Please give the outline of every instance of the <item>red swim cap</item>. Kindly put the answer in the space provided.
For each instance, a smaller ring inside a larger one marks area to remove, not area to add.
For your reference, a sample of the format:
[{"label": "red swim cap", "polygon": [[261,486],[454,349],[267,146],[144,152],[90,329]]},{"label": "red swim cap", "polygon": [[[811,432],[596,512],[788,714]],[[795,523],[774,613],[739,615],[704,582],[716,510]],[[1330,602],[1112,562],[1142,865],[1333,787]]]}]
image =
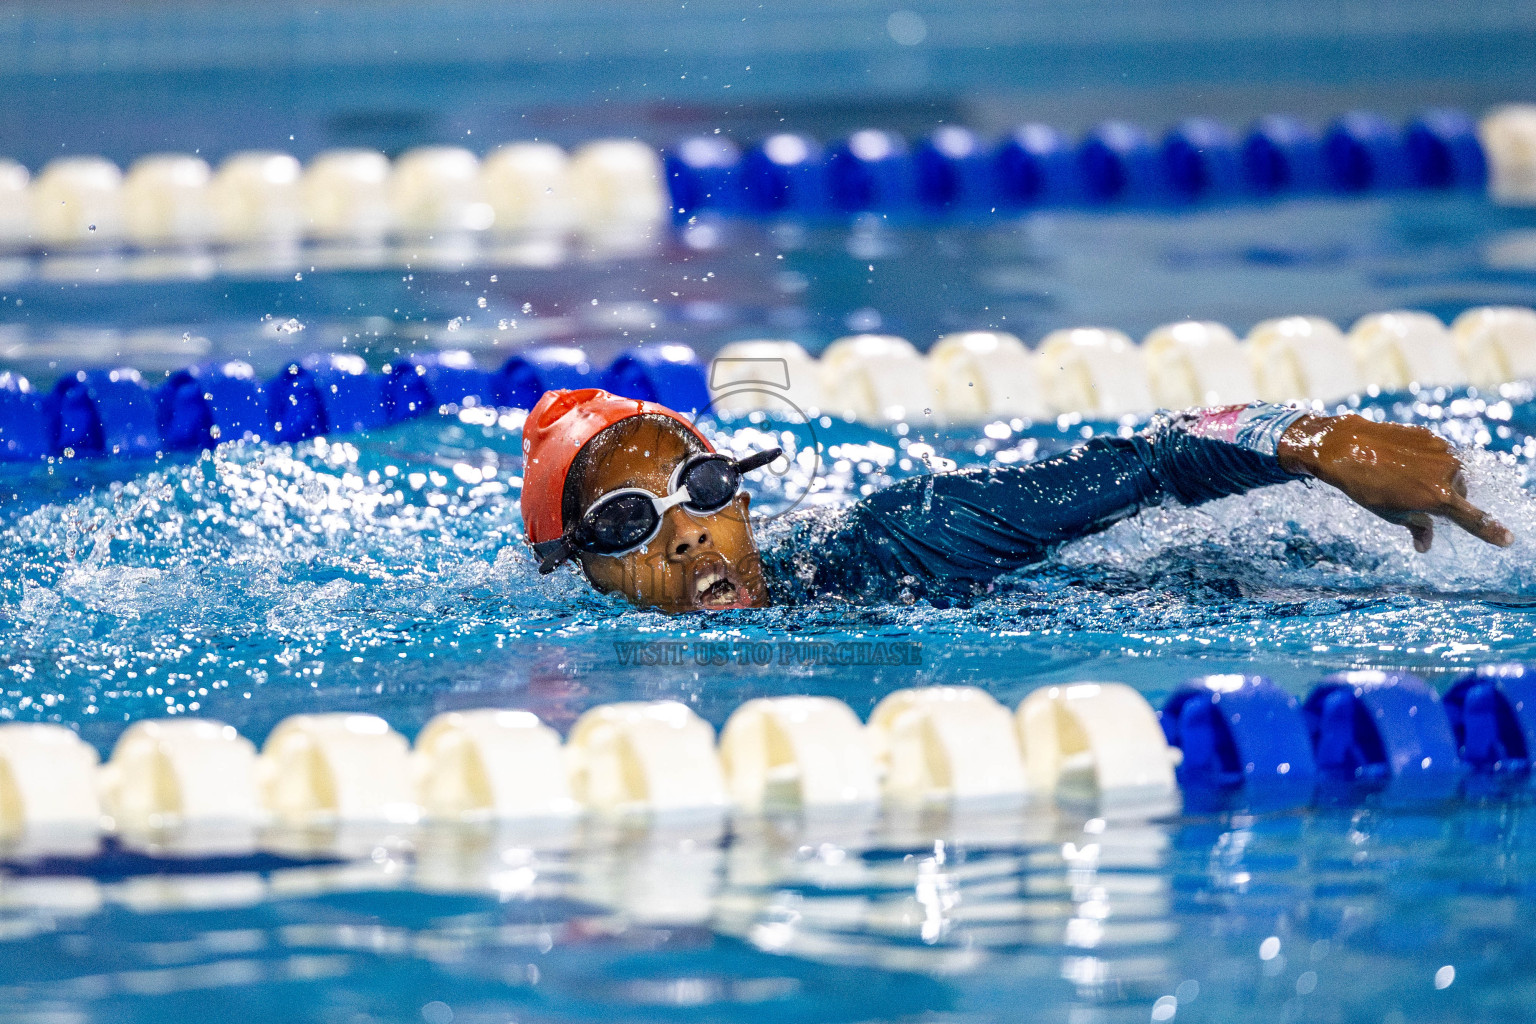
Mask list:
[{"label": "red swim cap", "polygon": [[675,420],[695,436],[712,452],[714,447],[683,416],[659,404],[619,397],[599,389],[546,391],[528,415],[523,428],[524,467],[521,506],[527,540],[531,545],[557,539],[564,534],[563,497],[567,474],[580,449],[600,432],[624,419],[654,413]]}]

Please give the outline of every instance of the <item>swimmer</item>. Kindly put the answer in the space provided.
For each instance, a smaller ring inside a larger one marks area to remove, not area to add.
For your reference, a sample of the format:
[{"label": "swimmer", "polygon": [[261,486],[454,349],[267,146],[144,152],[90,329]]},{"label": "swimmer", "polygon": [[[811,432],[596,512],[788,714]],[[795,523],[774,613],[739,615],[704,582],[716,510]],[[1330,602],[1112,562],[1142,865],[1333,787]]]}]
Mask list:
[{"label": "swimmer", "polygon": [[1057,545],[1092,534],[1165,500],[1194,505],[1272,484],[1312,478],[1333,486],[1373,513],[1408,530],[1418,552],[1430,550],[1437,515],[1492,545],[1509,546],[1514,537],[1506,527],[1468,501],[1463,467],[1447,442],[1423,428],[1258,404],[1160,415],[1135,436],[1095,438],[1056,456],[1025,465],[975,469],[907,478],[830,516],[800,513],[784,538],[760,552],[751,527],[743,478],[780,456],[775,448],[738,460],[716,452],[685,418],[665,407],[590,390],[546,392],[525,420],[523,506],[526,534],[545,573],[574,560],[597,591],[621,594],[635,605],[673,613],[757,607],[808,597],[868,601],[913,597],[951,603],[985,592],[996,577],[1045,558]]}]

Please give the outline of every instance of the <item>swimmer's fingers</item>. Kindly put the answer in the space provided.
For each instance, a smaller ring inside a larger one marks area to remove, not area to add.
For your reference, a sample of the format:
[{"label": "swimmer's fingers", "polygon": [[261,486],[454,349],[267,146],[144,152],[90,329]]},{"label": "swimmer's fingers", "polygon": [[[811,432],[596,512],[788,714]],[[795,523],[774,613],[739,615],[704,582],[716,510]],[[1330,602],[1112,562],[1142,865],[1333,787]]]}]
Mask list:
[{"label": "swimmer's fingers", "polygon": [[1407,528],[1410,533],[1415,550],[1420,553],[1427,553],[1432,547],[1434,535],[1434,528],[1433,521],[1429,515],[1424,513],[1409,513],[1395,520]]},{"label": "swimmer's fingers", "polygon": [[1462,529],[1488,543],[1500,547],[1509,547],[1514,541],[1514,534],[1493,516],[1476,507],[1464,497],[1464,484],[1450,494],[1439,511]]}]

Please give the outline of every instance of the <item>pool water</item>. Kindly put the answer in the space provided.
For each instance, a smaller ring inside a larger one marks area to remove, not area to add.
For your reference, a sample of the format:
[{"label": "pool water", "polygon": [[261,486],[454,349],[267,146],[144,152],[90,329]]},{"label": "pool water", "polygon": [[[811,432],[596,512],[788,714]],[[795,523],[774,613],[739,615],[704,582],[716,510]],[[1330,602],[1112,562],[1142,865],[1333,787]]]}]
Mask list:
[{"label": "pool water", "polygon": [[[74,855],[13,849],[0,888],[0,1020],[218,1019],[347,1021],[996,1019],[1002,1013],[1068,1020],[1482,1020],[1516,1016],[1530,999],[1526,798],[1518,793],[1425,809],[1369,807],[1259,816],[1108,821],[1070,810],[965,808],[950,814],[476,828],[368,829],[238,840],[211,859],[175,837]],[[641,698],[681,699],[717,726],[745,698],[773,693],[829,693],[865,714],[891,689],[938,683],[978,684],[1010,705],[1044,682],[1126,680],[1157,702],[1187,676],[1220,671],[1264,672],[1297,694],[1329,669],[1407,668],[1440,683],[1476,663],[1534,656],[1536,505],[1529,493],[1531,394],[1517,385],[1502,396],[1430,393],[1367,402],[1365,412],[1413,420],[1494,450],[1471,458],[1472,493],[1518,533],[1516,546],[1498,551],[1444,530],[1430,554],[1326,488],[1291,484],[1193,509],[1159,508],[1063,549],[1053,562],[1014,574],[966,609],[843,602],[669,620],[594,594],[570,571],[541,578],[520,539],[517,414],[437,416],[373,434],[286,447],[240,446],[157,464],[64,463],[8,470],[2,541],[11,557],[0,590],[6,718],[69,722],[105,752],[128,721],[171,713],[221,718],[258,742],[281,717],[303,711],[369,709],[410,736],[435,712],[484,706],[525,707],[560,729],[597,702]],[[913,446],[931,446],[930,464],[1029,461],[1112,424],[888,430],[832,422],[822,428],[823,470],[754,483],[757,511],[836,505],[926,467]],[[920,643],[921,666],[677,664],[635,669],[621,653],[636,641],[727,644],[858,639]],[[717,443],[746,448],[781,424],[719,424]]]},{"label": "pool water", "polygon": [[[1533,888],[1527,794],[1503,792],[1430,807],[1360,807],[1145,821],[1041,806],[798,818],[379,828],[83,840],[0,850],[0,1022],[313,1021],[329,1024],[567,1021],[1213,1021],[1481,1022],[1530,1016]],[[931,684],[976,684],[1011,706],[1041,684],[1120,679],[1158,703],[1191,675],[1262,672],[1296,695],[1338,668],[1410,669],[1442,690],[1458,672],[1489,661],[1536,659],[1535,401],[1527,384],[1500,391],[1369,396],[1352,404],[1368,414],[1421,423],[1487,451],[1470,457],[1472,494],[1516,531],[1516,546],[1498,551],[1444,529],[1430,554],[1326,488],[1290,484],[1194,509],[1156,508],[1007,578],[967,608],[843,601],[670,620],[594,594],[571,571],[540,578],[521,539],[519,415],[437,415],[371,434],[134,461],[0,465],[0,720],[67,722],[105,755],[130,722],[171,714],[221,719],[258,743],[288,714],[343,710],[376,712],[409,737],[438,712],[490,706],[529,709],[561,731],[600,702],[652,698],[683,700],[717,728],[746,698],[827,693],[865,715],[891,690]],[[977,223],[699,224],[636,247],[583,238],[555,248],[402,245],[355,252],[121,254],[0,260],[0,364],[44,385],[78,364],[129,363],[155,376],[203,358],[247,358],[264,377],[302,354],[345,348],[379,365],[412,348],[467,347],[487,367],[532,342],[575,341],[600,360],[638,341],[686,340],[706,357],[731,339],[789,336],[814,352],[849,331],[897,332],[924,348],[944,331],[995,327],[1034,341],[1053,328],[1104,324],[1136,335],[1181,317],[1221,320],[1240,332],[1267,317],[1310,312],[1340,321],[1399,306],[1447,317],[1485,303],[1536,305],[1536,216],[1470,196],[1415,194],[1172,211],[1052,211]],[[826,510],[933,467],[1029,462],[1095,433],[1131,427],[1062,422],[890,428],[820,423],[821,467],[750,482],[767,539],[789,505]],[[919,646],[919,665],[762,664],[737,652],[876,640]],[[740,420],[711,426],[719,444],[746,450],[795,425]],[[926,131],[939,108],[911,100],[888,108]],[[635,667],[637,644],[685,652],[672,663]],[[305,138],[303,148],[380,139]],[[578,142],[595,120],[560,127]]]}]

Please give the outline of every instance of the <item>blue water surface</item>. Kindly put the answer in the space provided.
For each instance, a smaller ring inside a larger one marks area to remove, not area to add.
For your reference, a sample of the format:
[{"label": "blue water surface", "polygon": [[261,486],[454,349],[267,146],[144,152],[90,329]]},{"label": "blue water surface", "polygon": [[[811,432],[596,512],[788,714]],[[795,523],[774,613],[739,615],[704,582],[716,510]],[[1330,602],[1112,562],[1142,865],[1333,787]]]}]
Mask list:
[{"label": "blue water surface", "polygon": [[[63,856],[13,848],[0,888],[0,1020],[295,1019],[327,1021],[1044,1019],[1099,1020],[1481,1020],[1517,1017],[1530,998],[1525,798],[1509,795],[1420,810],[1372,808],[1140,822],[1032,808],[738,822],[591,822],[559,828],[383,829],[236,844],[234,861],[200,860],[170,838]],[[1157,701],[1186,676],[1213,671],[1263,671],[1297,694],[1328,669],[1409,668],[1443,685],[1459,668],[1532,655],[1536,505],[1526,487],[1534,446],[1514,425],[1536,412],[1524,387],[1501,396],[1434,392],[1365,404],[1365,412],[1431,424],[1453,439],[1494,449],[1469,455],[1472,493],[1517,531],[1515,547],[1498,551],[1444,528],[1431,554],[1414,554],[1405,535],[1324,487],[1290,484],[1200,507],[1154,509],[1009,577],[966,609],[837,602],[669,619],[592,593],[572,570],[541,578],[520,539],[518,415],[443,414],[374,434],[287,446],[231,445],[201,456],[141,465],[74,462],[7,470],[0,614],[6,719],[68,722],[105,752],[128,721],[172,713],[222,718],[257,741],[286,714],[346,709],[376,711],[409,736],[440,710],[487,706],[529,708],[560,729],[603,700],[682,699],[717,726],[745,698],[774,693],[829,693],[864,713],[893,688],[941,683],[979,684],[1010,705],[1044,682],[1124,679]],[[797,471],[752,485],[766,535],[791,503],[830,510],[893,479],[954,465],[1030,461],[1110,423],[975,428],[823,426],[820,477]],[[813,639],[918,642],[921,666],[626,665],[620,651],[633,642],[776,643]],[[746,421],[717,426],[718,444],[748,447],[779,427]]]},{"label": "blue water surface", "polygon": [[[1447,806],[1125,821],[1039,807],[810,820],[586,823],[493,830],[390,828],[221,838],[216,847],[178,835],[7,847],[0,872],[0,1021],[310,1020],[323,1022],[1055,1020],[1479,1021],[1522,1018],[1531,999],[1526,797],[1466,797]],[[1158,703],[1186,677],[1217,671],[1263,672],[1297,695],[1336,668],[1408,668],[1440,687],[1479,662],[1536,658],[1536,511],[1529,484],[1536,410],[1527,385],[1488,395],[1464,391],[1366,397],[1364,413],[1425,424],[1480,452],[1469,456],[1472,492],[1517,532],[1515,547],[1496,551],[1444,526],[1430,554],[1327,488],[1290,484],[1194,509],[1156,508],[1007,578],[968,608],[842,601],[678,619],[636,610],[592,592],[571,569],[541,578],[521,540],[519,416],[466,412],[296,446],[242,445],[142,462],[67,460],[0,470],[0,719],[66,722],[105,755],[129,722],[171,714],[219,718],[258,742],[287,714],[351,709],[378,712],[409,737],[444,709],[525,707],[560,729],[605,700],[684,700],[717,727],[744,700],[765,694],[828,693],[864,715],[892,689],[940,683],[977,684],[1011,706],[1040,684],[1122,679]],[[623,250],[580,239],[551,249],[399,246],[367,252],[32,255],[0,265],[0,362],[44,386],[76,365],[135,364],[152,384],[170,369],[205,358],[247,358],[262,375],[305,353],[345,347],[379,365],[412,348],[469,347],[485,365],[541,340],[581,342],[600,360],[627,344],[683,339],[707,355],[732,338],[793,336],[814,351],[848,330],[894,330],[925,346],[942,331],[993,326],[1033,341],[1050,328],[1100,323],[1136,332],[1188,315],[1244,328],[1267,316],[1318,312],[1341,321],[1399,305],[1450,317],[1480,302],[1536,304],[1536,219],[1471,196],[1402,195],[1193,212],[1042,213],[986,224],[700,225]],[[766,541],[785,528],[774,516],[795,503],[820,516],[900,477],[967,465],[1028,462],[1119,424],[999,423],[947,428],[923,418],[890,429],[817,421],[820,458],[750,484]],[[920,644],[920,664],[849,665],[690,656],[827,642]],[[801,424],[741,421],[708,426],[727,448],[808,439]],[[672,644],[677,663],[635,667],[635,644]]]}]

